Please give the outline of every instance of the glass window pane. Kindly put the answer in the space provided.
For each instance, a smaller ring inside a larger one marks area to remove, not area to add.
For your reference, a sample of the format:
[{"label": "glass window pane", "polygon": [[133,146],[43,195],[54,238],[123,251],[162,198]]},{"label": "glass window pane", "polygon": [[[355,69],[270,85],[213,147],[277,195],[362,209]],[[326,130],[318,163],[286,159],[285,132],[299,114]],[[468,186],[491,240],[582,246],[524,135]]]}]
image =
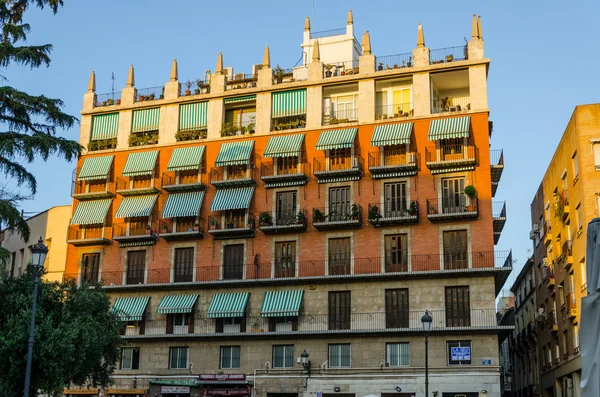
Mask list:
[{"label": "glass window pane", "polygon": [[122,351],[122,355],[121,368],[124,369],[131,369],[133,350],[132,348],[123,348]]}]

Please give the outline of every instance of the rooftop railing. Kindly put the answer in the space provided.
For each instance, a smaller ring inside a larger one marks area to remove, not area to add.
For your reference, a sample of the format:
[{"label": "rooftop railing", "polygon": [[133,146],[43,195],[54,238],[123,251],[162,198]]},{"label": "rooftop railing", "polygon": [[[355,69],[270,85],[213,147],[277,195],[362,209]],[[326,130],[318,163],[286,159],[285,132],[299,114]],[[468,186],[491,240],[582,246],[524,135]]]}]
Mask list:
[{"label": "rooftop railing", "polygon": [[96,101],[94,105],[95,107],[106,106],[119,105],[121,101],[121,92],[110,92],[112,93],[108,93],[98,94],[96,96]]},{"label": "rooftop railing", "polygon": [[446,63],[467,60],[468,58],[468,48],[467,44],[462,46],[450,47],[430,50],[430,64]]},{"label": "rooftop railing", "polygon": [[210,93],[210,84],[202,80],[195,80],[193,83],[190,79],[186,82],[181,82],[179,85],[179,96],[199,95],[200,94]]},{"label": "rooftop railing", "polygon": [[398,54],[383,56],[376,56],[377,71],[389,70],[394,69],[400,69],[410,67],[412,67],[412,53],[406,53],[402,54]]},{"label": "rooftop railing", "polygon": [[138,89],[136,90],[136,94],[134,100],[136,102],[150,101],[164,98],[164,86],[156,86],[158,87],[153,87]]},{"label": "rooftop railing", "polygon": [[315,39],[334,36],[341,35],[345,35],[346,33],[346,28],[340,28],[338,29],[326,30],[322,31],[312,32],[310,33],[310,37],[311,39]]}]

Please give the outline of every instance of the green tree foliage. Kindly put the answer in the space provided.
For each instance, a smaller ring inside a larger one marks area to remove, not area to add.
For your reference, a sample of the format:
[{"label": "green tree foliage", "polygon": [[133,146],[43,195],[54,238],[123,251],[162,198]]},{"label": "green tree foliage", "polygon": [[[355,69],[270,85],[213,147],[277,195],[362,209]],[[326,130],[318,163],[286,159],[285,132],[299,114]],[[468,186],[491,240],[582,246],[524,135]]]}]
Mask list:
[{"label": "green tree foliage", "polygon": [[[42,394],[57,396],[70,384],[77,385],[106,386],[119,358],[122,340],[118,335],[119,321],[114,313],[110,313],[110,299],[100,285],[78,287],[72,282],[59,283],[40,281],[32,365],[31,396],[37,395],[37,390],[41,390]],[[20,278],[0,278],[0,397],[22,397],[24,383],[33,292],[33,273],[30,271]]]}]

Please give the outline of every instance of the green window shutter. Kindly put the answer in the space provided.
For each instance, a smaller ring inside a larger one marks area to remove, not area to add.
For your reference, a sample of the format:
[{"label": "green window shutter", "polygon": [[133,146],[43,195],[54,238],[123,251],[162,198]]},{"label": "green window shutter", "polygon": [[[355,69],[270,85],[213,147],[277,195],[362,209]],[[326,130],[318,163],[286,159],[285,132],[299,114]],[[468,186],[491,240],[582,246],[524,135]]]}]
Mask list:
[{"label": "green window shutter", "polygon": [[294,90],[290,91],[278,92],[272,94],[272,118],[276,118],[289,116],[302,115],[306,114],[306,89],[301,89],[299,90]]},{"label": "green window shutter", "polygon": [[92,127],[90,140],[92,141],[116,138],[118,135],[119,113],[109,113],[111,114],[95,115],[92,118]]},{"label": "green window shutter", "polygon": [[205,128],[207,127],[208,117],[208,102],[200,102],[198,103],[182,104],[179,108],[179,131],[193,130]]},{"label": "green window shutter", "polygon": [[159,128],[160,112],[160,108],[153,108],[151,109],[137,110],[133,111],[132,133],[142,132],[157,131]]}]

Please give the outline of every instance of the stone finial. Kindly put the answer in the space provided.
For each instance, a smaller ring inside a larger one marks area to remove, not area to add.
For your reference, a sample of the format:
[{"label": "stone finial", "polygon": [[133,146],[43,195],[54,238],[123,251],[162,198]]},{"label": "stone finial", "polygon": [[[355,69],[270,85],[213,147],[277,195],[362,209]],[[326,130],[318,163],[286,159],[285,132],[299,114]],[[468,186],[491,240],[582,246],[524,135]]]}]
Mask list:
[{"label": "stone finial", "polygon": [[315,40],[314,47],[313,46],[312,62],[314,62],[315,63],[320,61],[320,55],[319,44],[318,40]]},{"label": "stone finial", "polygon": [[306,31],[310,31],[311,27],[310,29],[310,20],[308,16],[307,16],[305,20],[304,26],[304,30]]},{"label": "stone finial", "polygon": [[170,75],[170,81],[177,81],[178,79],[178,66],[176,58],[173,61],[171,70]]},{"label": "stone finial", "polygon": [[266,68],[270,67],[270,51],[268,46],[267,44],[264,50],[263,61],[262,65],[265,69]]},{"label": "stone finial", "polygon": [[221,52],[218,55],[216,66],[216,70],[215,73],[218,74],[222,74],[223,72],[223,56]]},{"label": "stone finial", "polygon": [[353,15],[352,10],[349,10],[348,13],[347,19],[347,23],[348,25],[353,24]]},{"label": "stone finial", "polygon": [[418,28],[417,47],[421,48],[425,47],[425,42],[424,37],[423,28],[421,23],[419,23]]},{"label": "stone finial", "polygon": [[134,87],[135,84],[134,79],[134,68],[131,64],[128,73],[128,75],[126,85],[126,87]]},{"label": "stone finial", "polygon": [[362,46],[363,54],[368,55],[372,54],[371,53],[371,47],[370,34],[368,30],[363,34],[362,39]]},{"label": "stone finial", "polygon": [[480,39],[483,39],[482,31],[481,20],[481,16],[478,16],[477,22],[477,26],[478,34]]},{"label": "stone finial", "polygon": [[476,39],[480,38],[479,36],[477,20],[477,16],[474,14],[473,13],[472,22],[472,39]]},{"label": "stone finial", "polygon": [[88,92],[95,92],[96,88],[96,84],[95,73],[96,72],[92,71],[89,79],[88,86]]}]

